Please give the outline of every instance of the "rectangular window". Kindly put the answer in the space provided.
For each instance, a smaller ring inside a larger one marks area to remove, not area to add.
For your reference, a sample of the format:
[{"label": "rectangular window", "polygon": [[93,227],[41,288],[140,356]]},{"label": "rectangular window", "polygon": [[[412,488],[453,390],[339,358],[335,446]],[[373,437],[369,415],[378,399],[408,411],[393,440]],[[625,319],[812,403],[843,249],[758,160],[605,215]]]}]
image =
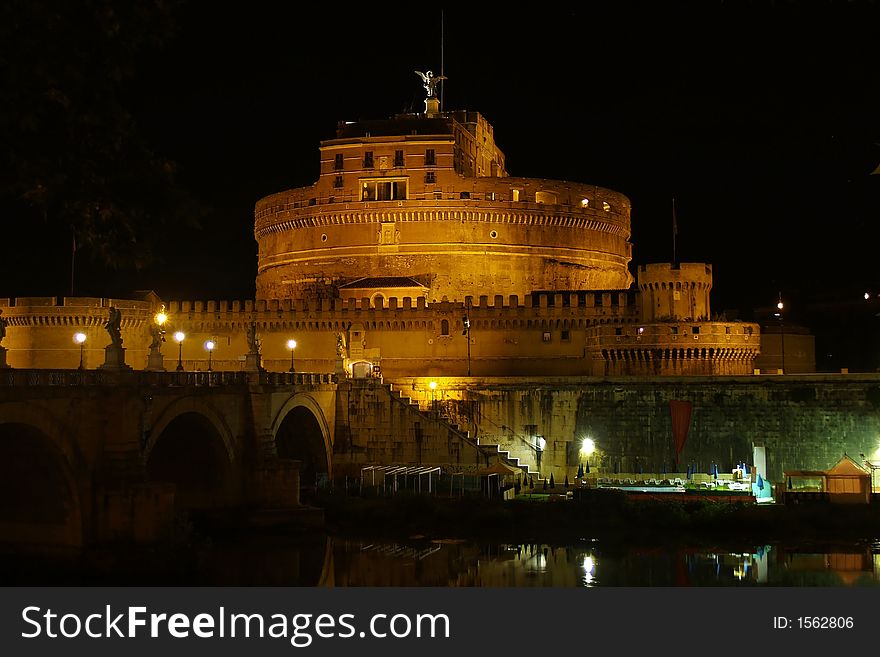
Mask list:
[{"label": "rectangular window", "polygon": [[337,170],[343,170],[344,166],[343,161],[343,154],[335,154],[334,169]]},{"label": "rectangular window", "polygon": [[404,167],[404,154],[403,150],[395,150],[394,165],[396,167]]},{"label": "rectangular window", "polygon": [[493,201],[495,200],[495,192],[487,192],[486,195],[486,200]]},{"label": "rectangular window", "polygon": [[429,171],[425,173],[425,183],[429,183],[429,184],[437,182],[436,181],[435,176],[435,172],[433,171]]},{"label": "rectangular window", "polygon": [[463,199],[470,199],[470,192],[466,191],[462,191],[461,193],[460,191],[460,198]]},{"label": "rectangular window", "polygon": [[364,152],[364,159],[363,164],[364,168],[373,168],[374,166],[373,152],[369,151]]},{"label": "rectangular window", "polygon": [[561,341],[566,342],[570,342],[571,338],[570,331],[568,330],[562,330],[561,333]]},{"label": "rectangular window", "polygon": [[512,189],[512,201],[516,202],[520,201],[521,190],[517,189]]},{"label": "rectangular window", "polygon": [[435,155],[435,149],[426,149],[425,156],[425,166],[433,166],[436,164]]},{"label": "rectangular window", "polygon": [[623,334],[623,329],[619,327],[616,327],[615,330],[615,335],[619,336]]},{"label": "rectangular window", "polygon": [[671,327],[671,334],[673,335],[677,335],[679,332],[679,328],[678,326],[675,326]]},{"label": "rectangular window", "polygon": [[700,327],[698,326],[693,326],[692,329],[692,334],[696,335],[700,333]]},{"label": "rectangular window", "polygon": [[543,332],[542,337],[542,341],[545,342],[550,342],[551,340],[551,333],[549,332]]},{"label": "rectangular window", "polygon": [[725,334],[728,334],[728,336],[731,332],[731,327],[727,326],[726,328],[725,326]]},{"label": "rectangular window", "polygon": [[362,182],[361,191],[361,201],[371,201],[376,200],[380,201],[407,200],[408,185],[406,180],[395,180],[367,180]]},{"label": "rectangular window", "polygon": [[341,175],[336,175],[334,179],[334,187],[337,188],[342,188],[343,186],[343,176]]},{"label": "rectangular window", "polygon": [[439,200],[442,199],[442,192],[440,191],[435,191],[434,194],[434,198],[435,200]]}]

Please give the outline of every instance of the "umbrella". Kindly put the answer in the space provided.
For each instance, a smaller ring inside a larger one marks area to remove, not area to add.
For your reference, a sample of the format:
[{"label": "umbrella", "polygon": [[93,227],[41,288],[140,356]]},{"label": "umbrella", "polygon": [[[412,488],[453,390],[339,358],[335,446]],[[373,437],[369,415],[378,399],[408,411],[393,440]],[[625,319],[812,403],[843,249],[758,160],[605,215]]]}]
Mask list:
[{"label": "umbrella", "polygon": [[543,482],[543,489],[546,490],[547,490],[548,487],[548,483],[546,477]]},{"label": "umbrella", "polygon": [[792,487],[792,480],[790,476],[788,477],[787,486],[790,491]]},{"label": "umbrella", "polygon": [[691,479],[692,473],[692,468],[690,464],[689,464],[687,468],[687,476],[686,474],[687,479]]},{"label": "umbrella", "polygon": [[584,471],[583,464],[579,464],[579,466],[576,477],[581,479],[584,475]]},{"label": "umbrella", "polygon": [[718,478],[718,469],[717,465],[713,461],[712,465],[712,469],[715,480],[716,479]]},{"label": "umbrella", "polygon": [[552,472],[550,476],[550,481],[549,481],[551,490],[552,489],[555,489],[555,485],[554,476]]},{"label": "umbrella", "polygon": [[529,480],[529,489],[532,490],[534,489],[534,482],[532,477],[530,475]]},{"label": "umbrella", "polygon": [[667,467],[665,461],[662,466],[662,473],[665,474],[667,473]]},{"label": "umbrella", "polygon": [[564,487],[567,488],[569,487],[569,481],[567,473],[566,474],[564,482]]},{"label": "umbrella", "polygon": [[586,473],[590,473],[590,466],[588,461],[587,460],[585,467],[585,471]]},{"label": "umbrella", "polygon": [[615,460],[613,470],[615,475],[619,473],[619,463]]},{"label": "umbrella", "polygon": [[760,474],[760,472],[757,477],[757,487],[759,490],[763,490],[764,486],[764,482]]}]

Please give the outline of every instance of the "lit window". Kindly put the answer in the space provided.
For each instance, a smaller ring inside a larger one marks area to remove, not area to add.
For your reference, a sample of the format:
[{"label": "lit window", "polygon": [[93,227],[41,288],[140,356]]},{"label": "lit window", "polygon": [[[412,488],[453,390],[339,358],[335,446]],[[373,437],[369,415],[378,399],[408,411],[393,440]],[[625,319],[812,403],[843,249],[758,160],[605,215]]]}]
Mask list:
[{"label": "lit window", "polygon": [[545,342],[550,342],[551,340],[551,333],[549,332],[543,332],[542,337],[542,341]]},{"label": "lit window", "polygon": [[583,198],[581,201],[581,206],[585,208],[589,207],[590,202],[588,198]]},{"label": "lit window", "polygon": [[520,194],[521,190],[517,189],[512,189],[512,200],[517,203],[520,199]]},{"label": "lit window", "polygon": [[362,183],[362,188],[361,201],[371,201],[376,200],[380,201],[403,200],[407,200],[407,182],[405,179],[401,180],[392,180],[385,179],[381,180],[367,180]]},{"label": "lit window", "polygon": [[607,212],[611,212],[611,208],[610,204],[605,201],[603,201],[603,210]]}]

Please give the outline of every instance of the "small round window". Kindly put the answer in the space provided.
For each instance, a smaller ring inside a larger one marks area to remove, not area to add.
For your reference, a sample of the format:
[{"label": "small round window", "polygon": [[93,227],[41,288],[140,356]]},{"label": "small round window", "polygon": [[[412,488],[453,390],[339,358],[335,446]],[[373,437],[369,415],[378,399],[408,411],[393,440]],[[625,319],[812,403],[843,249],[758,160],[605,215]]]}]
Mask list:
[{"label": "small round window", "polygon": [[321,236],[321,240],[322,242],[326,242],[328,238],[326,234],[322,234]]},{"label": "small round window", "polygon": [[490,236],[492,239],[496,239],[498,235],[497,231],[493,230],[490,232]]}]

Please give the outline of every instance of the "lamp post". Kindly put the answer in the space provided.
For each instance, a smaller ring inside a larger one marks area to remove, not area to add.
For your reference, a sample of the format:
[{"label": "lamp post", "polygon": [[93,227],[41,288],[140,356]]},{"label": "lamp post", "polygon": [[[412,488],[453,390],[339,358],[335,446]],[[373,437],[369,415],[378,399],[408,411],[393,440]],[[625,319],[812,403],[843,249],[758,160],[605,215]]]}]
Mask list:
[{"label": "lamp post", "polygon": [[431,410],[436,410],[436,398],[435,396],[437,385],[436,381],[429,381],[429,387],[431,395]]},{"label": "lamp post", "polygon": [[295,372],[294,355],[294,351],[297,345],[296,340],[290,338],[287,342],[287,347],[290,351],[291,356],[290,367],[289,372],[293,373]]},{"label": "lamp post", "polygon": [[536,462],[537,467],[540,473],[541,465],[541,461],[542,453],[546,445],[546,441],[543,435],[536,435],[535,438]]},{"label": "lamp post", "polygon": [[780,324],[781,352],[781,365],[782,373],[785,374],[785,359],[784,336],[784,325],[782,312],[784,308],[784,304],[781,297],[781,292],[779,292],[778,301],[776,305],[777,309],[775,316],[779,318]]},{"label": "lamp post", "polygon": [[182,363],[182,344],[185,338],[185,333],[181,331],[174,332],[174,340],[178,343],[179,347],[179,353],[178,362],[176,370],[179,372],[184,370]]},{"label": "lamp post", "polygon": [[80,347],[80,359],[78,369],[83,371],[84,367],[84,344],[87,338],[86,334],[81,332],[77,332],[74,336],[74,340]]},{"label": "lamp post", "polygon": [[214,341],[209,340],[205,342],[205,348],[208,352],[208,366],[207,371],[210,372],[212,371],[212,354],[213,350],[216,346]]},{"label": "lamp post", "polygon": [[471,377],[471,350],[470,329],[471,323],[469,317],[469,303],[466,307],[466,314],[462,317],[462,322],[464,329],[462,335],[467,339],[467,376]]}]

